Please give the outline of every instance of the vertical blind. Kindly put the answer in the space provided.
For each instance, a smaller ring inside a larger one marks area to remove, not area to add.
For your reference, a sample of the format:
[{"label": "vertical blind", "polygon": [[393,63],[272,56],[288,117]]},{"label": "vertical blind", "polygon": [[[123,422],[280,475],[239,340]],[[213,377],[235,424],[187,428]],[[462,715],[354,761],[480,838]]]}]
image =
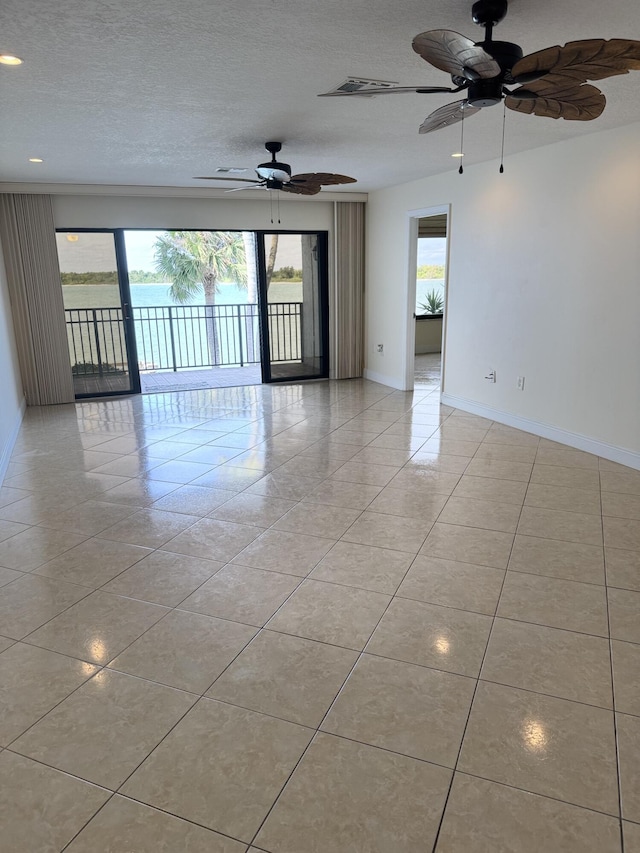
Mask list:
[{"label": "vertical blind", "polygon": [[69,357],[51,198],[47,195],[17,194],[0,194],[0,237],[3,247],[22,381],[28,405],[44,405],[74,402],[74,391]]},{"label": "vertical blind", "polygon": [[364,313],[365,233],[365,206],[363,202],[335,202],[335,290],[334,294],[335,340],[335,378],[341,379],[362,377],[364,361]]}]

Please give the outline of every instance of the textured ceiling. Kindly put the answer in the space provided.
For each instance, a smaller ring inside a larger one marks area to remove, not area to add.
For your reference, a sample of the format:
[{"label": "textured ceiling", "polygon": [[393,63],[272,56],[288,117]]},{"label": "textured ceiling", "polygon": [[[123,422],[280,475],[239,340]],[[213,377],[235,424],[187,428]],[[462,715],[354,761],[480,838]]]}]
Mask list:
[{"label": "textured ceiling", "polygon": [[[448,76],[425,63],[411,48],[412,37],[423,30],[447,27],[480,41],[484,31],[471,22],[471,0],[214,0],[55,0],[4,0],[0,17],[0,51],[13,53],[24,59],[22,67],[0,67],[0,181],[181,187],[212,186],[192,179],[193,175],[212,174],[217,167],[252,167],[269,158],[262,145],[270,138],[285,142],[281,158],[297,172],[326,171],[351,175],[359,181],[344,190],[367,191],[458,168],[449,155],[459,148],[460,125],[419,137],[418,126],[430,111],[462,96],[406,94],[373,98],[316,98],[352,75],[398,82],[402,85],[450,85]],[[526,53],[575,39],[624,37],[640,39],[640,3],[630,0],[510,0],[508,17],[494,30],[494,38],[518,42]],[[599,83],[608,100],[604,115],[592,122],[559,121],[507,112],[506,152],[515,152],[640,120],[640,71]],[[483,110],[465,122],[465,164],[499,158],[503,109],[498,106]],[[43,157],[43,164],[29,164],[28,157]]]}]

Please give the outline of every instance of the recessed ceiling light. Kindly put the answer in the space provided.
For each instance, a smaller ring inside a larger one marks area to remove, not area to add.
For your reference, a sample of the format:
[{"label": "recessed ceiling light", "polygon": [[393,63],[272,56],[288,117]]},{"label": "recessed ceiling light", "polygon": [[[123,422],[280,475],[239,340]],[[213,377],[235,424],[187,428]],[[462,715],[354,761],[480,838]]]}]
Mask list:
[{"label": "recessed ceiling light", "polygon": [[456,152],[458,153],[453,153],[452,152],[451,157],[456,158],[461,158],[465,155],[462,153]]},{"label": "recessed ceiling light", "polygon": [[19,65],[23,63],[23,60],[16,56],[9,54],[0,54],[0,63],[7,65]]},{"label": "recessed ceiling light", "polygon": [[79,237],[75,234],[68,234],[67,233],[66,238],[68,242],[78,242]]},{"label": "recessed ceiling light", "polygon": [[40,163],[44,162],[42,158],[37,158],[33,157],[35,158],[29,158],[29,162],[36,163]]}]

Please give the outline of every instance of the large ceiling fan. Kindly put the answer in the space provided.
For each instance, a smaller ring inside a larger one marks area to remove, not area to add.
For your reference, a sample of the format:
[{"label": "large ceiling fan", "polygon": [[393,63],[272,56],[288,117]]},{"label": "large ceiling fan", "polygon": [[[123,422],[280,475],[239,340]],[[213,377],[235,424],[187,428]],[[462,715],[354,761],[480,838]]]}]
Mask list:
[{"label": "large ceiling fan", "polygon": [[412,48],[428,63],[450,74],[455,88],[439,87],[391,87],[329,92],[321,96],[369,95],[410,92],[421,93],[467,92],[463,99],[443,106],[431,113],[420,126],[419,133],[428,133],[456,123],[486,107],[500,103],[504,99],[506,107],[519,112],[546,117],[585,121],[597,118],[603,112],[606,102],[603,92],[585,81],[602,79],[640,69],[640,41],[625,39],[593,39],[570,42],[563,46],[550,47],[523,57],[522,48],[517,44],[492,40],[493,27],[506,17],[509,0],[477,0],[472,7],[472,18],[475,23],[485,28],[485,40],[476,43],[455,31],[439,29],[421,33],[413,39]]},{"label": "large ceiling fan", "polygon": [[270,190],[279,190],[289,193],[305,195],[314,195],[320,192],[322,186],[355,183],[356,179],[343,175],[327,173],[306,173],[291,175],[291,165],[276,161],[276,154],[282,149],[282,143],[273,141],[265,143],[265,148],[271,155],[271,161],[260,164],[255,169],[258,179],[234,178],[219,176],[197,176],[193,180],[217,180],[242,182],[250,186],[237,188],[228,192],[254,188],[264,188]]}]

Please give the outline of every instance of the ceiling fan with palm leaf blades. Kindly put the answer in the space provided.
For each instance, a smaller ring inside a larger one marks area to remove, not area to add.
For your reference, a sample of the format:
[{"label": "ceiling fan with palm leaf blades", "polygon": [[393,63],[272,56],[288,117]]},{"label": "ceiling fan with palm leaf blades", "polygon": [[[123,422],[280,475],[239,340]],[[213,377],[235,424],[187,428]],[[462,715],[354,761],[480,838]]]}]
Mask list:
[{"label": "ceiling fan with palm leaf blades", "polygon": [[258,179],[234,178],[219,176],[198,176],[193,180],[217,180],[242,182],[250,186],[235,188],[227,192],[256,188],[262,188],[270,190],[278,190],[289,193],[304,195],[314,195],[320,192],[322,186],[345,184],[357,182],[354,178],[338,174],[324,173],[304,173],[292,175],[290,165],[276,160],[276,154],[282,149],[282,143],[272,141],[265,143],[265,147],[272,157],[271,161],[260,164],[255,169]]},{"label": "ceiling fan with palm leaf blades", "polygon": [[420,133],[432,132],[460,121],[484,108],[504,101],[507,108],[519,112],[558,119],[588,121],[596,118],[603,112],[606,102],[604,93],[586,82],[626,73],[630,70],[640,70],[640,41],[628,39],[592,39],[569,42],[563,46],[550,47],[525,56],[520,46],[514,43],[492,40],[493,27],[505,18],[508,8],[508,0],[477,0],[472,7],[472,18],[475,23],[485,28],[485,40],[475,43],[465,36],[451,30],[437,29],[421,33],[413,39],[413,50],[433,66],[450,74],[454,87],[403,87],[363,88],[353,91],[336,91],[324,93],[320,96],[370,95],[413,92],[420,93],[467,92],[463,99],[443,106],[431,113],[420,126]]}]

